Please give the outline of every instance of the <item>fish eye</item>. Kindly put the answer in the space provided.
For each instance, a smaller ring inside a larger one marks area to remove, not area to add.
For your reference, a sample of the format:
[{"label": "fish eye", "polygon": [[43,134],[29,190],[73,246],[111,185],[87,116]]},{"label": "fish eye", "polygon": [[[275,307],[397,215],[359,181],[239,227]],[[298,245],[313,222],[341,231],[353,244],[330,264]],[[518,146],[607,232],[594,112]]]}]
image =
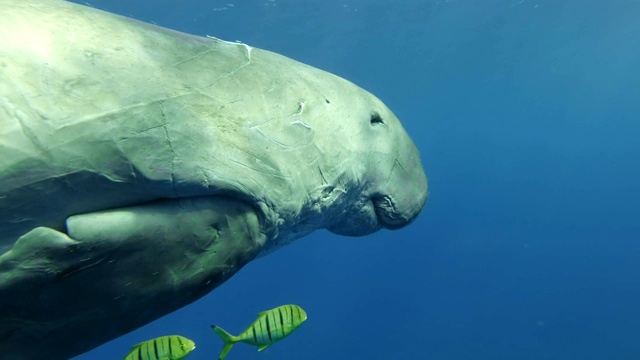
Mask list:
[{"label": "fish eye", "polygon": [[384,122],[382,118],[378,113],[374,111],[371,115],[370,118],[370,123],[373,127],[373,125],[384,124]]}]

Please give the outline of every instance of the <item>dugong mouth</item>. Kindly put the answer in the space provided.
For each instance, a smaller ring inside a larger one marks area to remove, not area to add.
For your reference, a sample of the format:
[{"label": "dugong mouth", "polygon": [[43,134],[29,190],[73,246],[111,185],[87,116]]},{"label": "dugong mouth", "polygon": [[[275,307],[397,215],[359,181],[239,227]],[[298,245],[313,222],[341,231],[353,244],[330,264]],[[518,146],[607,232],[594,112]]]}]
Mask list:
[{"label": "dugong mouth", "polygon": [[362,236],[370,234],[382,228],[393,230],[399,229],[405,227],[416,219],[420,212],[421,206],[425,202],[426,198],[418,198],[416,202],[410,203],[404,203],[392,195],[382,194],[375,194],[367,199],[363,199],[359,206],[351,208],[345,213],[341,213],[336,222],[326,228],[333,233],[346,236]]},{"label": "dugong mouth", "polygon": [[417,217],[417,213],[414,213],[409,216],[398,209],[392,197],[388,195],[382,195],[371,198],[371,201],[379,224],[383,227],[392,230],[401,228],[409,224]]}]

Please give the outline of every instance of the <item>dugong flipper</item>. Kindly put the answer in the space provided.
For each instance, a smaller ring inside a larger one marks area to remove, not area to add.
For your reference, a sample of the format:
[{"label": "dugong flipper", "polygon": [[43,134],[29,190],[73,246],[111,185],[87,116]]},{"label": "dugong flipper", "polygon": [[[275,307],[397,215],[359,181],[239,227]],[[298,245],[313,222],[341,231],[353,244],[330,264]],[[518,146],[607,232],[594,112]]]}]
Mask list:
[{"label": "dugong flipper", "polygon": [[343,235],[366,235],[381,228],[396,229],[411,223],[426,202],[427,186],[418,151],[392,112],[378,99],[348,81],[271,52],[236,43],[184,34],[60,0],[0,0],[0,243],[0,357],[11,359],[66,359],[90,349],[187,304],[215,288],[251,260],[321,228]]},{"label": "dugong flipper", "polygon": [[[265,240],[255,213],[246,203],[222,197],[162,200],[155,204],[69,217],[67,234],[45,227],[39,227],[19,238],[12,250],[0,257],[0,343],[0,351],[16,359],[39,359],[47,352],[46,358],[63,358],[86,351],[88,339],[106,339],[116,337],[195,300],[222,283],[258,254]],[[128,321],[114,321],[113,314],[126,314]],[[37,346],[25,346],[36,341]]]}]

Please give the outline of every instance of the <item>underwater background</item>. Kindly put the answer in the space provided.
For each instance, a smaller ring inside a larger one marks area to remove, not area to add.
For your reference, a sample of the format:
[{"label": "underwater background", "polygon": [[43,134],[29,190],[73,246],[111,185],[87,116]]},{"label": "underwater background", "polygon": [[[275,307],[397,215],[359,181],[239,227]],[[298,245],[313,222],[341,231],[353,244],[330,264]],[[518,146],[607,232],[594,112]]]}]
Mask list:
[{"label": "underwater background", "polygon": [[226,359],[427,359],[431,360],[476,359],[640,359],[640,0],[247,0],[137,0],[133,1],[89,0],[94,7],[188,33],[213,36],[276,52],[344,77],[377,95],[393,110],[417,144],[429,181],[430,199],[416,222],[399,231],[384,231],[361,238],[348,238],[320,231],[253,262],[216,290],[192,304],[73,360],[122,359],[133,344],[162,335],[179,334],[195,340],[197,347],[186,359],[216,359],[224,343],[209,327],[216,324],[235,335],[243,331],[261,311],[292,302],[304,308],[310,317],[293,335],[259,353],[255,347],[237,343]]}]

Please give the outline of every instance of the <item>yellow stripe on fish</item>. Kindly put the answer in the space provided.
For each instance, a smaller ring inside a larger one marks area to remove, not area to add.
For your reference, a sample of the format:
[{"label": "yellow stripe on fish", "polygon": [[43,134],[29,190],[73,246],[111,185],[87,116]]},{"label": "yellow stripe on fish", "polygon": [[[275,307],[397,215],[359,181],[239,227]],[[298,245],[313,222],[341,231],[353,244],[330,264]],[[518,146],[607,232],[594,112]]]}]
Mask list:
[{"label": "yellow stripe on fish", "polygon": [[284,338],[290,334],[297,328],[307,319],[307,315],[303,309],[296,305],[285,305],[259,313],[258,317],[247,329],[237,336],[234,336],[228,333],[220,327],[212,325],[212,329],[221,337],[224,342],[224,346],[218,360],[224,359],[232,347],[237,342],[242,342],[257,346],[259,347],[258,351],[262,351],[271,344]]},{"label": "yellow stripe on fish", "polygon": [[163,336],[146,341],[133,346],[129,354],[123,360],[180,360],[185,358],[189,353],[195,349],[195,343],[190,339],[177,335],[170,335],[166,336]]}]

